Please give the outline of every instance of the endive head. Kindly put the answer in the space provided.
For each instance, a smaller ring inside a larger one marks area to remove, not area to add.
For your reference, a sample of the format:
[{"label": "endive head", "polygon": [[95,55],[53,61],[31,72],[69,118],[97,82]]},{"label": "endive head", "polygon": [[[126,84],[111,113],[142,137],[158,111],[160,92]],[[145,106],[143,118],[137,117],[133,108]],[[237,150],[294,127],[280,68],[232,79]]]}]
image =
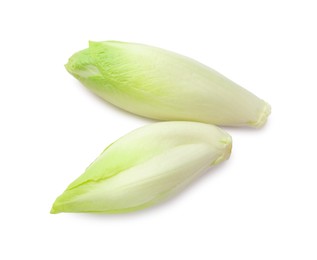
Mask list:
[{"label": "endive head", "polygon": [[245,126],[258,127],[262,126],[270,113],[270,107],[267,103],[214,70],[194,60],[167,50],[141,44],[111,41],[103,42],[90,42],[88,48],[74,54],[65,66],[69,73],[82,82],[86,87],[105,100],[121,108],[138,115],[161,120],[195,121],[220,125]]},{"label": "endive head", "polygon": [[50,213],[69,212],[92,212],[115,213],[127,212],[145,208],[158,203],[174,195],[185,187],[208,168],[225,160],[230,156],[231,148],[231,136],[215,126],[200,123],[186,122],[162,122],[146,126],[136,130],[121,138],[106,148],[101,154],[86,170],[78,179],[71,183],[61,196],[57,198]]}]

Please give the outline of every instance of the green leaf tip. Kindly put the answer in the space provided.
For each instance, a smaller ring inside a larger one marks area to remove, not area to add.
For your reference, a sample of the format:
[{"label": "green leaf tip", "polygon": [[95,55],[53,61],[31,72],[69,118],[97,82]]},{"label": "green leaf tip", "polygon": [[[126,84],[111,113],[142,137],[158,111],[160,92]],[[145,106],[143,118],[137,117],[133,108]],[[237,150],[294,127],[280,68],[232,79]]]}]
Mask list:
[{"label": "green leaf tip", "polygon": [[65,66],[68,72],[76,78],[85,86],[100,97],[116,106],[135,114],[146,117],[161,120],[194,121],[219,125],[238,126],[261,127],[266,121],[269,114],[269,105],[264,101],[214,70],[194,60],[167,50],[141,44],[113,41],[95,42],[90,40],[88,48],[74,54]]},{"label": "green leaf tip", "polygon": [[82,175],[69,185],[62,195],[57,198],[51,210],[52,214],[63,212],[118,213],[123,213],[143,209],[159,203],[177,194],[202,174],[210,167],[216,165],[229,158],[232,144],[231,138],[227,133],[215,126],[201,123],[189,122],[161,122],[142,127],[126,135],[107,147],[87,169]]}]

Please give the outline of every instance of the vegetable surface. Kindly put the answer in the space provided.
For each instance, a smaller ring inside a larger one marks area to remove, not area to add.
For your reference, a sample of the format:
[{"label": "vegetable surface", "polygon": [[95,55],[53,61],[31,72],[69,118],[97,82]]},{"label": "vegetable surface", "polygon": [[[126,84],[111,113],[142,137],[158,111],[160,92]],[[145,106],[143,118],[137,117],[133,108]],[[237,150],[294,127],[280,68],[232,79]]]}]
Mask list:
[{"label": "vegetable surface", "polygon": [[172,52],[158,48],[140,44],[111,41],[104,42],[90,42],[88,48],[74,54],[65,66],[68,71],[88,88],[103,99],[123,109],[142,116],[162,120],[177,120],[196,121],[221,125],[260,127],[265,123],[270,112],[270,106],[264,101],[212,69],[194,60]]},{"label": "vegetable surface", "polygon": [[142,209],[158,203],[171,197],[180,191],[210,167],[216,165],[230,157],[231,149],[231,137],[218,127],[201,123],[177,121],[179,122],[165,122],[155,123],[138,129],[121,138],[106,148],[101,154],[86,170],[81,176],[68,186],[62,195],[58,197],[53,205],[51,213],[68,212],[88,212],[121,213]]}]

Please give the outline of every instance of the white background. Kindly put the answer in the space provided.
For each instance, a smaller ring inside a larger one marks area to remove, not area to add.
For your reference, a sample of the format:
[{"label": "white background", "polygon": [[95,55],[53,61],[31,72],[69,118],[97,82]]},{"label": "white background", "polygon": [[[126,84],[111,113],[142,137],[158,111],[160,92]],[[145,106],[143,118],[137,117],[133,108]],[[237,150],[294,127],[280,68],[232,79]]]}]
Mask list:
[{"label": "white background", "polygon": [[[148,1],[144,0],[80,1],[12,1],[0,3],[0,68],[1,74],[0,97],[0,158],[1,162],[0,215],[1,259],[220,259],[306,259],[317,259],[317,207],[316,126],[317,48],[317,12],[316,1],[199,1]],[[116,40],[145,43],[175,51],[198,60],[215,69],[272,104],[272,113],[266,126],[262,129],[226,128],[233,138],[234,145],[231,159],[220,166],[211,170],[177,197],[154,208],[126,215],[49,214],[52,203],[71,181],[80,175],[108,144],[130,131],[153,121],[132,115],[115,108],[91,94],[66,72],[63,66],[74,52],[87,47],[88,41]]]}]

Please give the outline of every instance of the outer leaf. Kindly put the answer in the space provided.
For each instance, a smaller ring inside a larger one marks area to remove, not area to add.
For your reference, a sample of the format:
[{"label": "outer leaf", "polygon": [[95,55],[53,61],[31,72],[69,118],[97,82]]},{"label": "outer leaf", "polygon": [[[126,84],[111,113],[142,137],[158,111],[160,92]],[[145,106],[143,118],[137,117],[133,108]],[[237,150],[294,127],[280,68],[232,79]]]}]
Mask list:
[{"label": "outer leaf", "polygon": [[155,204],[175,194],[211,166],[221,162],[230,156],[231,148],[231,136],[215,126],[200,123],[186,122],[163,122],[146,126],[136,130],[121,138],[111,145],[86,169],[85,173],[72,183],[60,197],[54,203],[51,213],[66,212],[93,212],[118,213],[138,210]]},{"label": "outer leaf", "polygon": [[262,100],[217,72],[193,60],[175,53],[149,46],[139,44],[109,41],[105,42],[90,42],[89,48],[74,54],[66,65],[66,69],[92,91],[109,102],[123,109],[142,116],[163,120],[180,120],[195,121],[223,125],[260,127],[265,123],[270,111],[270,106]]}]

